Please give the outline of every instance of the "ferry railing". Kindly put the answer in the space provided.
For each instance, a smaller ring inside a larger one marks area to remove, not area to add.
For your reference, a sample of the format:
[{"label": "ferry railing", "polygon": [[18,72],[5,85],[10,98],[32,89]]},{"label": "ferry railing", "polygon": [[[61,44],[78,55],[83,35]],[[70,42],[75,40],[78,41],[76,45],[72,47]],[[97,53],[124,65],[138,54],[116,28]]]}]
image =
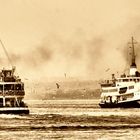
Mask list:
[{"label": "ferry railing", "polygon": [[4,90],[4,92],[0,91],[0,96],[24,96],[25,95],[25,91],[23,90]]}]

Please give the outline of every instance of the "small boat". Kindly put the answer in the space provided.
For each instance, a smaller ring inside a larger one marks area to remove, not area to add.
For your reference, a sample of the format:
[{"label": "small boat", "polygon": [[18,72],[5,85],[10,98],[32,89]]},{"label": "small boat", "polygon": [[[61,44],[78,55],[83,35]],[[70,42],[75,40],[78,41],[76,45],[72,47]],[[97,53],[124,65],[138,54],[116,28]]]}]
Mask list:
[{"label": "small boat", "polygon": [[136,108],[140,108],[140,72],[137,71],[137,67],[135,61],[135,59],[134,40],[132,36],[131,48],[132,50],[131,56],[131,64],[129,69],[129,73],[128,75],[124,74],[119,77],[116,78],[114,74],[112,74],[112,79],[110,80],[105,80],[104,82],[100,83],[101,87],[101,96],[99,106],[102,108]]}]

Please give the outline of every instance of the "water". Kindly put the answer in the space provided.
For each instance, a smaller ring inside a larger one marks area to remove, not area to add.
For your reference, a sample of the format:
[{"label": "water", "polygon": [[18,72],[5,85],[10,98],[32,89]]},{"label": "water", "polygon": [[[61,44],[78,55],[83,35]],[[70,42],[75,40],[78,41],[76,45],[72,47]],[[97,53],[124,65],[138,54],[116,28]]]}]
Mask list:
[{"label": "water", "polygon": [[116,140],[125,139],[129,140],[134,139],[140,139],[139,131],[140,133],[140,109],[102,109],[98,107],[98,101],[96,100],[38,100],[28,100],[27,102],[30,108],[30,115],[3,115],[5,114],[0,115],[0,139],[11,140],[28,140],[26,139],[35,140],[39,139],[56,140],[86,140],[84,139],[93,140]]}]

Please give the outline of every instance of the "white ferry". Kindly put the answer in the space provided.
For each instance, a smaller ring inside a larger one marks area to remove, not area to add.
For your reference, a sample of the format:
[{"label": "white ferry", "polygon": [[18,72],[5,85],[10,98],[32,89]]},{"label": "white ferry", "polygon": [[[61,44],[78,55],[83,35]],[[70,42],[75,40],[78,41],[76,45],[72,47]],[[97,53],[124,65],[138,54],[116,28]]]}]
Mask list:
[{"label": "white ferry", "polygon": [[117,108],[115,107],[124,108],[139,108],[140,106],[140,74],[137,70],[137,67],[135,61],[135,55],[134,44],[134,40],[132,36],[132,43],[131,41],[132,49],[131,64],[130,66],[129,73],[128,75],[124,74],[117,78],[116,79],[114,74],[112,74],[112,78],[111,80],[107,80],[102,83],[101,84],[101,96],[99,106],[102,108]]}]

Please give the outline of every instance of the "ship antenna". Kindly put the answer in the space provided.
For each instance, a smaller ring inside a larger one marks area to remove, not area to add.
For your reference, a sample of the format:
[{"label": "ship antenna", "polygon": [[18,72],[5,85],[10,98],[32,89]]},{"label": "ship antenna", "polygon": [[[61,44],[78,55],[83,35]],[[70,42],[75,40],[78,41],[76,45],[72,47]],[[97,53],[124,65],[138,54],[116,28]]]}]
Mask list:
[{"label": "ship antenna", "polygon": [[11,66],[13,67],[12,62],[10,58],[6,49],[2,41],[1,40],[0,38],[1,47],[2,46],[5,53]]}]

